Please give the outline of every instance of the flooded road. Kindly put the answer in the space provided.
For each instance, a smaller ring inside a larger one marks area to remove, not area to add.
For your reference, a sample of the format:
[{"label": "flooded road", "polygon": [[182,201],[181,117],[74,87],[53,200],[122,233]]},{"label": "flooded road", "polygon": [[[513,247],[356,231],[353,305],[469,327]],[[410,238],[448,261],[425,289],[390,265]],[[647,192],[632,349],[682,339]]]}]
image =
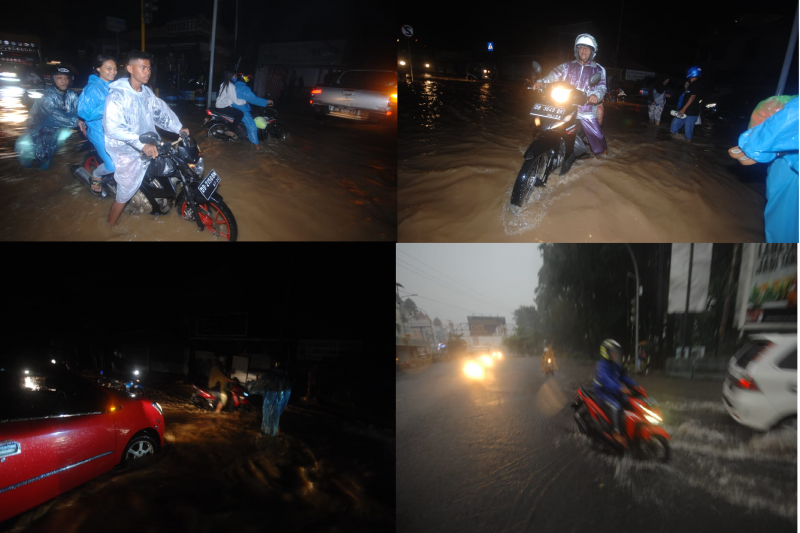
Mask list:
[{"label": "flooded road", "polygon": [[394,526],[394,458],[381,442],[341,431],[337,419],[291,405],[281,417],[279,435],[274,438],[260,434],[258,414],[226,413],[218,415],[192,407],[187,400],[151,391],[150,398],[163,402],[166,445],[153,461],[129,470],[116,470],[100,476],[0,525],[2,533],[74,532],[101,533],[112,531],[135,532],[181,532],[192,533],[222,531],[253,533],[266,531],[351,532],[390,531]]},{"label": "flooded road", "polygon": [[736,144],[742,129],[723,128],[713,123],[696,127],[692,144],[671,137],[669,107],[665,110],[659,127],[648,123],[647,106],[634,103],[607,103],[603,128],[608,141],[608,156],[579,160],[564,177],[552,173],[545,188],[535,190],[523,213],[517,218],[507,210],[512,188],[533,133],[533,120],[529,113],[533,94],[520,85],[433,79],[417,80],[414,84],[400,83],[398,162],[398,240],[402,242],[764,242],[765,165],[743,167],[728,156],[727,150]]},{"label": "flooded road", "polygon": [[[289,134],[289,141],[268,140],[263,153],[254,152],[249,142],[223,143],[198,134],[205,110],[185,102],[173,109],[196,138],[204,157],[206,170],[215,169],[222,179],[218,190],[233,213],[238,224],[239,240],[359,240],[396,241],[396,130],[385,126],[334,121],[318,124],[307,107],[298,102],[277,107],[280,122]],[[0,102],[0,240],[105,241],[119,240],[170,241],[214,241],[214,236],[207,232],[198,232],[196,224],[182,219],[173,211],[163,216],[123,213],[115,229],[106,224],[112,200],[95,198],[70,174],[69,165],[82,163],[85,140],[76,129],[53,159],[49,170],[24,169],[13,156],[14,142],[24,130],[27,111],[17,98],[7,94]]]},{"label": "flooded road", "polygon": [[592,383],[594,363],[560,358],[554,378],[543,377],[538,357],[503,359],[488,370],[484,381],[467,381],[462,372],[463,360],[437,363],[396,375],[397,467],[397,532],[449,532],[596,531],[600,533],[626,531],[670,532],[683,531],[797,531],[797,429],[758,433],[736,423],[725,411],[721,398],[722,383],[674,379],[661,376],[632,376],[659,403],[671,441],[671,458],[666,464],[615,456],[595,448],[587,437],[579,433],[570,406],[578,386]]}]

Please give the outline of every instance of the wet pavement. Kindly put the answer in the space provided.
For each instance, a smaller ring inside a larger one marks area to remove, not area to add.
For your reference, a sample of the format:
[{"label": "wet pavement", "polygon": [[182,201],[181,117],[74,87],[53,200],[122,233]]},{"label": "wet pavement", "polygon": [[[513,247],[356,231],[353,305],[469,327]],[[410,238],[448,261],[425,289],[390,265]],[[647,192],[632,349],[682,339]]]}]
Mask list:
[{"label": "wet pavement", "polygon": [[[329,120],[323,124],[318,123],[302,101],[276,106],[279,121],[290,135],[286,142],[271,139],[265,144],[263,153],[256,153],[249,142],[227,143],[197,135],[207,171],[214,168],[222,179],[218,190],[238,222],[239,240],[250,241],[281,240],[357,240],[396,241],[396,129],[388,126]],[[13,155],[15,139],[24,131],[27,110],[16,96],[3,92],[0,106],[0,240],[77,240],[214,241],[214,236],[207,232],[199,232],[195,223],[183,220],[174,211],[162,216],[123,213],[116,228],[108,228],[107,221],[112,199],[99,200],[78,183],[69,170],[69,165],[82,163],[86,141],[76,129],[53,159],[49,170],[24,169]],[[195,136],[205,118],[204,109],[184,101],[173,110]]]},{"label": "wet pavement", "polygon": [[738,143],[738,135],[746,129],[709,123],[696,127],[692,144],[687,143],[682,134],[675,140],[669,134],[670,108],[665,109],[660,126],[649,125],[647,106],[636,102],[607,103],[603,129],[608,142],[608,155],[579,160],[564,177],[552,173],[546,187],[535,190],[522,215],[514,216],[507,208],[514,183],[523,161],[523,155],[533,137],[533,119],[529,114],[533,96],[522,84],[474,82],[431,78],[410,84],[400,82],[398,161],[398,240],[407,242],[764,242],[765,165],[741,166],[728,156],[727,150]]},{"label": "wet pavement", "polygon": [[635,377],[660,404],[671,439],[672,457],[666,465],[621,458],[596,450],[578,431],[569,406],[579,385],[591,384],[593,363],[559,359],[555,378],[542,377],[539,358],[509,358],[496,364],[483,382],[466,382],[460,361],[439,363],[396,376],[397,448],[397,532],[544,531],[580,532],[585,531],[795,531],[797,526],[797,430],[757,433],[739,425],[726,413],[721,402],[721,382],[680,380],[656,376]]},{"label": "wet pavement", "polygon": [[393,531],[394,527],[394,444],[352,431],[339,418],[315,408],[290,405],[281,418],[279,435],[274,439],[260,434],[258,414],[226,413],[218,415],[195,408],[188,401],[189,385],[171,384],[147,395],[163,404],[167,444],[155,460],[133,469],[112,471],[0,525],[3,533],[66,532],[192,532],[236,531],[244,533],[270,531],[335,532]]}]

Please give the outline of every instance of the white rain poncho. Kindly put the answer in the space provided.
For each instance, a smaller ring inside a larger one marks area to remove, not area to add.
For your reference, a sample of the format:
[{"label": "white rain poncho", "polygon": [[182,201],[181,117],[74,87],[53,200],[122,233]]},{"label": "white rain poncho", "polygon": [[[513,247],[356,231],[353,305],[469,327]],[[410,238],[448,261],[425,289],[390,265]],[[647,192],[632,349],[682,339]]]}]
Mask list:
[{"label": "white rain poncho", "polygon": [[178,118],[163,100],[157,98],[149,87],[143,85],[141,92],[134,91],[127,76],[109,84],[110,92],[105,104],[103,119],[103,126],[106,138],[105,146],[115,165],[115,179],[117,186],[116,202],[124,203],[131,199],[140,186],[151,158],[141,159],[143,143],[139,142],[139,135],[149,132],[156,132],[156,125],[163,129],[177,134],[183,127]]}]

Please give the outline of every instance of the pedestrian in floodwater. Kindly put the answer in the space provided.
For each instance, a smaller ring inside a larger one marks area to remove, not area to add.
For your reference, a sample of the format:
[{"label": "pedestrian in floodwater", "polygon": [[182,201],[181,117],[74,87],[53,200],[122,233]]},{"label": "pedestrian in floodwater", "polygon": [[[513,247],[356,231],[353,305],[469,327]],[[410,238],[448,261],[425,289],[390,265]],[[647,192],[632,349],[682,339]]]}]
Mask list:
[{"label": "pedestrian in floodwater", "polygon": [[266,372],[256,381],[247,384],[248,392],[252,395],[261,395],[263,398],[261,431],[265,434],[273,437],[277,435],[279,427],[279,418],[288,403],[291,391],[291,386],[288,377],[280,364],[276,363],[275,369]]},{"label": "pedestrian in floodwater", "polygon": [[667,97],[669,96],[668,89],[669,78],[665,78],[661,84],[654,83],[649,100],[649,122],[659,126],[661,117]]},{"label": "pedestrian in floodwater", "polygon": [[691,143],[694,126],[699,115],[700,108],[699,103],[699,84],[697,83],[701,74],[701,68],[696,66],[689,69],[687,73],[687,77],[689,83],[684,94],[685,100],[678,110],[673,112],[674,118],[671,125],[671,133],[675,136],[682,126],[685,128],[685,135],[687,142]]}]

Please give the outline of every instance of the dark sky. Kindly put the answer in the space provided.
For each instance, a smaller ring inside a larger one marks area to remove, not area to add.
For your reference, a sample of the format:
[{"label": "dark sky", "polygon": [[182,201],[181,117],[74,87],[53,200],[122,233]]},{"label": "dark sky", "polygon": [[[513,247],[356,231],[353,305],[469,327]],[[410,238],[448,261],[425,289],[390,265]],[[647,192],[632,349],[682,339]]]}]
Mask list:
[{"label": "dark sky", "polygon": [[[358,45],[372,52],[385,48],[387,56],[394,57],[392,33],[395,17],[394,4],[364,0],[305,0],[301,2],[266,2],[258,0],[239,0],[238,44],[328,39],[348,39],[364,43]],[[18,31],[38,35],[46,42],[58,39],[72,43],[81,39],[76,37],[114,36],[104,30],[105,16],[112,16],[125,19],[128,30],[139,28],[139,1],[113,2],[94,0],[76,2],[65,2],[61,0],[44,0],[35,5],[17,2],[4,7],[3,19],[0,23],[0,30],[11,32]],[[214,0],[157,0],[159,10],[154,15],[153,25],[159,26],[174,18],[191,17],[201,12],[210,20],[213,14]],[[218,23],[233,34],[236,11],[236,0],[218,0]]]},{"label": "dark sky", "polygon": [[398,3],[398,23],[394,29],[395,43],[405,49],[407,40],[400,31],[401,24],[410,24],[415,30],[411,49],[423,50],[425,45],[453,50],[486,49],[487,41],[494,41],[496,53],[535,53],[538,35],[545,27],[592,21],[600,28],[595,36],[599,42],[598,61],[610,67],[612,52],[616,49],[622,11],[620,55],[625,52],[627,43],[638,42],[640,50],[638,60],[655,68],[673,63],[684,64],[693,61],[698,39],[712,35],[715,28],[735,23],[748,14],[781,16],[782,44],[773,52],[782,57],[786,51],[797,2],[770,0],[759,2],[719,2],[715,0],[700,0],[688,2],[630,1],[612,0],[605,2],[521,2],[505,0],[484,1],[477,4],[429,3],[418,0]]}]

